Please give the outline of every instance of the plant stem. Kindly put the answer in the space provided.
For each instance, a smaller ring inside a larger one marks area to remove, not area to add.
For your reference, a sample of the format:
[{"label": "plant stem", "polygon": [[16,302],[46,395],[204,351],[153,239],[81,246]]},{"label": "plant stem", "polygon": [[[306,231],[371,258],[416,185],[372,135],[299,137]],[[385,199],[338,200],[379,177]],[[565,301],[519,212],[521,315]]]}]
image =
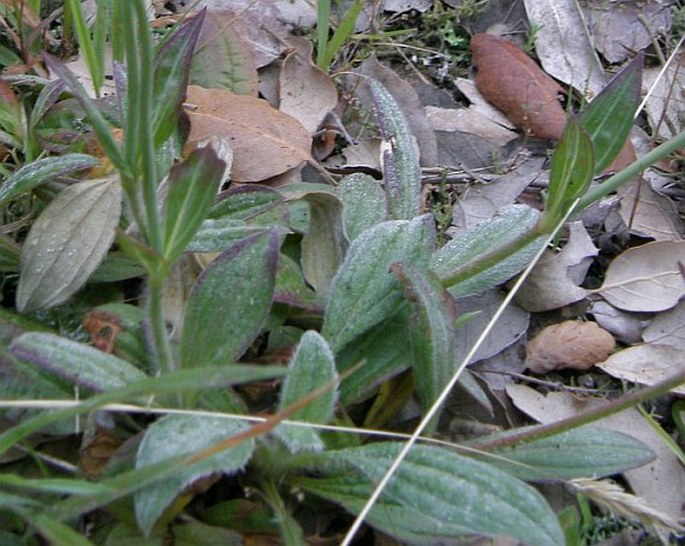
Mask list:
[{"label": "plant stem", "polygon": [[556,422],[542,425],[509,435],[489,440],[485,439],[469,446],[474,449],[486,451],[491,451],[505,447],[510,447],[520,443],[543,439],[596,421],[624,410],[653,398],[667,393],[685,382],[685,369],[678,373],[652,386],[644,388],[626,395],[618,399],[591,410],[561,420]]},{"label": "plant stem", "polygon": [[638,159],[628,167],[612,176],[597,187],[590,191],[580,199],[578,210],[581,211],[598,200],[615,191],[624,184],[637,176],[647,168],[681,148],[685,147],[685,130],[674,137],[660,145],[642,157]]}]

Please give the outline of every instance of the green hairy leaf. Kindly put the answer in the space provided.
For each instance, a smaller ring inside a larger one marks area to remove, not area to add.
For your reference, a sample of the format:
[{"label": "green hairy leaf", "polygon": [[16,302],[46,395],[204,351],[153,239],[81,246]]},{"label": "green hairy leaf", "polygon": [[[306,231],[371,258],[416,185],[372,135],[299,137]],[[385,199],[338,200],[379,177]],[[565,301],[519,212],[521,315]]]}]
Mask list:
[{"label": "green hairy leaf", "polygon": [[[653,459],[655,455],[651,449],[641,442],[625,434],[612,430],[586,426],[539,440],[493,451],[497,458],[484,456],[479,458],[523,480],[562,480],[586,477],[600,478],[616,474],[644,465]],[[494,436],[505,436],[523,429],[502,433]],[[484,441],[491,437],[478,439]]]},{"label": "green hairy leaf", "polygon": [[401,109],[392,96],[381,84],[374,80],[370,80],[369,85],[375,109],[376,117],[381,134],[387,147],[382,152],[382,158],[388,208],[391,219],[411,219],[419,215],[421,204],[421,176],[417,151],[409,125]]},{"label": "green hairy leaf", "polygon": [[389,221],[378,224],[366,230],[351,244],[344,262],[333,281],[330,300],[327,308],[322,332],[335,352],[375,325],[393,315],[404,299],[398,282],[388,270],[394,262],[410,263],[419,268],[427,266],[434,244],[435,232],[431,215],[424,215],[410,221],[402,220]]},{"label": "green hairy leaf", "polygon": [[[497,255],[497,250],[530,231],[536,224],[539,216],[537,211],[525,205],[512,205],[501,210],[488,222],[482,223],[455,237],[435,253],[431,262],[431,269],[449,289],[450,293],[455,297],[460,297],[476,294],[499,285],[523,270],[529,263],[542,244],[543,238],[538,239],[513,254],[502,257]],[[483,260],[484,255],[493,257],[488,260]]]},{"label": "green hairy leaf", "polygon": [[[136,469],[141,469],[174,457],[193,454],[198,452],[247,429],[248,425],[239,421],[207,416],[192,416],[170,415],[160,419],[148,428],[139,447],[136,459]],[[245,466],[251,457],[254,447],[254,440],[249,439],[233,447],[189,465],[185,465],[172,476],[149,486],[134,495],[136,518],[140,527],[145,534],[149,533],[157,520],[183,490],[197,480],[215,473],[229,474],[237,472]]]},{"label": "green hairy leaf", "polygon": [[381,185],[371,176],[360,173],[356,173],[347,176],[342,179],[338,187],[338,194],[343,203],[343,215],[345,231],[350,241],[354,239],[364,230],[388,219],[387,214],[387,201]]},{"label": "green hairy leaf", "polygon": [[35,332],[28,332],[20,336],[13,341],[10,348],[16,358],[32,364],[58,377],[65,379],[70,383],[97,392],[119,388],[146,378],[145,374],[124,360],[94,348],[54,334]]},{"label": "green hairy leaf", "polygon": [[11,176],[4,180],[0,188],[0,205],[36,187],[57,177],[63,176],[99,165],[99,160],[92,156],[84,154],[68,154],[63,156],[40,159],[27,164],[16,170]]},{"label": "green hairy leaf", "polygon": [[232,363],[244,352],[259,334],[270,309],[273,295],[280,242],[277,230],[271,229],[267,232],[248,237],[228,248],[209,265],[197,280],[188,300],[181,339],[180,354],[181,364],[183,368]]},{"label": "green hairy leaf", "polygon": [[[506,473],[483,463],[438,448],[415,445],[381,495],[381,504],[377,506],[375,522],[383,531],[392,535],[398,518],[384,515],[386,506],[397,507],[395,513],[409,515],[413,510],[419,517],[411,520],[411,530],[424,536],[432,530],[432,540],[462,534],[480,534],[512,537],[532,546],[557,546],[563,543],[563,535],[555,516],[542,496],[533,488]],[[369,485],[378,483],[403,446],[399,443],[387,442],[312,455],[309,461],[315,461],[314,467],[326,475],[343,476],[354,470],[360,473]],[[355,493],[344,487],[338,501],[335,490],[329,489],[329,498],[345,504]],[[427,529],[419,523],[426,517],[433,525]],[[359,500],[347,508],[357,511],[360,505]]]},{"label": "green hairy leaf", "polygon": [[414,310],[409,322],[407,334],[411,342],[413,353],[413,375],[422,410],[427,412],[451,379],[456,369],[455,356],[455,323],[457,316],[456,302],[435,276],[429,272],[425,274],[407,265],[397,263],[390,267],[404,287],[406,296]]},{"label": "green hairy leaf", "polygon": [[97,180],[80,182],[65,189],[50,203],[33,224],[22,249],[20,278],[17,290],[16,306],[20,312],[49,308],[64,302],[86,283],[91,274],[105,257],[115,237],[115,230],[120,218],[122,189],[117,178],[113,176]]},{"label": "green hairy leaf", "polygon": [[[283,411],[295,403],[307,397],[314,391],[331,383],[336,377],[334,357],[324,338],[313,330],[303,334],[297,349],[288,366],[288,374],[284,383],[279,405],[279,411]],[[320,450],[324,447],[315,430],[303,427],[281,424],[273,431],[286,445],[291,452],[306,450]],[[304,408],[293,413],[288,419],[292,420],[325,424],[332,416],[336,399],[336,389],[332,388],[311,402]]]}]

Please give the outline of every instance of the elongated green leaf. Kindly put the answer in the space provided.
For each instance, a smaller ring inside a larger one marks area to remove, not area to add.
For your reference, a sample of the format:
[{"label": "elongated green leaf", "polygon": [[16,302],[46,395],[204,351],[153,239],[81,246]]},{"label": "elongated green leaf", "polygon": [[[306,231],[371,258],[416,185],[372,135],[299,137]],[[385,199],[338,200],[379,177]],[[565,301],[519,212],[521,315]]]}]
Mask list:
[{"label": "elongated green leaf", "polygon": [[364,364],[348,376],[342,382],[340,388],[340,400],[344,406],[361,399],[384,381],[408,368],[412,361],[412,352],[407,332],[409,318],[408,305],[403,302],[394,316],[387,320],[373,327],[368,331],[355,339],[355,343],[347,344],[336,356],[338,370],[343,371],[360,363]]},{"label": "elongated green leaf", "polygon": [[593,144],[589,136],[574,116],[569,116],[563,134],[552,157],[550,175],[549,192],[545,205],[545,210],[542,221],[543,228],[550,232],[562,220],[574,200],[582,196],[587,189],[595,172]]},{"label": "elongated green leaf", "polygon": [[166,141],[175,129],[188,84],[192,57],[206,11],[202,10],[198,15],[178,26],[170,38],[166,40],[157,53],[154,63],[153,91],[155,96],[153,119],[154,143],[156,148]]},{"label": "elongated green leaf", "polygon": [[115,230],[120,218],[122,190],[117,177],[110,177],[97,180],[77,183],[67,188],[52,201],[33,224],[22,249],[21,271],[16,300],[17,307],[21,312],[50,307],[62,303],[83,286],[106,255],[115,237]]},{"label": "elongated green leaf", "polygon": [[96,104],[88,95],[76,77],[58,60],[47,53],[42,54],[47,67],[62,80],[84,109],[92,126],[105,153],[114,166],[126,177],[130,177],[130,168],[111,132],[111,126],[99,110]]},{"label": "elongated green leaf", "polygon": [[[332,382],[336,376],[334,357],[324,338],[315,331],[308,331],[302,337],[297,349],[288,366],[288,374],[282,390],[279,406],[280,411],[307,397],[314,391]],[[272,432],[284,442],[290,451],[294,453],[304,450],[321,450],[324,446],[316,431],[303,427],[297,427],[281,424]],[[290,419],[314,423],[327,423],[333,413],[336,397],[336,389],[331,389],[303,408],[293,413]]]},{"label": "elongated green leaf", "polygon": [[535,441],[493,451],[497,458],[484,456],[480,459],[523,480],[563,480],[588,477],[600,478],[623,472],[643,465],[654,459],[654,452],[646,445],[630,436],[616,431],[587,426]]},{"label": "elongated green leaf", "polygon": [[5,179],[0,187],[0,205],[54,178],[97,166],[100,162],[97,158],[84,154],[68,154],[60,157],[49,157],[28,163],[16,171],[9,177]]},{"label": "elongated green leaf", "polygon": [[124,360],[94,348],[54,334],[35,332],[28,332],[15,339],[10,346],[12,353],[19,359],[33,364],[76,385],[98,392],[122,387],[145,378],[145,374]]},{"label": "elongated green leaf", "polygon": [[430,215],[425,215],[409,221],[401,220],[383,222],[364,231],[350,246],[347,256],[333,282],[331,296],[326,311],[323,333],[335,352],[372,327],[395,313],[403,298],[402,292],[396,279],[389,273],[389,267],[396,262],[411,263],[419,268],[427,266],[434,244],[434,224]]},{"label": "elongated green leaf", "polygon": [[[460,533],[499,535],[515,538],[531,546],[557,546],[563,543],[563,534],[552,511],[544,499],[536,490],[508,474],[490,466],[434,447],[414,446],[382,494],[382,500],[414,511],[441,524],[435,530],[437,534],[444,530],[450,536]],[[316,468],[327,474],[340,474],[355,468],[373,484],[378,483],[403,446],[399,443],[387,442],[312,455],[310,460],[317,461]]]},{"label": "elongated green leaf", "polygon": [[14,474],[0,474],[0,484],[6,487],[13,487],[19,489],[25,489],[32,491],[57,494],[60,495],[68,494],[73,495],[84,495],[108,490],[108,488],[96,483],[89,481],[76,479],[56,478],[48,478],[32,479]]},{"label": "elongated green leaf", "polygon": [[389,214],[392,219],[411,219],[419,215],[421,206],[421,176],[418,156],[409,125],[401,109],[392,96],[381,84],[374,80],[370,80],[369,85],[374,105],[377,122],[382,136],[387,146],[382,153],[384,180]]},{"label": "elongated green leaf", "polygon": [[[319,33],[318,47],[322,50],[320,54],[317,54],[317,64],[322,70],[327,71],[334,58],[348,38],[354,31],[356,20],[364,5],[362,0],[355,0],[353,4],[347,8],[339,24],[330,40],[326,43],[320,40],[328,34],[323,34]],[[318,24],[321,24],[321,19],[324,15],[320,13],[317,16]],[[324,10],[324,14],[330,9],[330,3],[328,0],[325,5],[329,6]],[[324,26],[328,29],[328,23]],[[321,44],[325,43],[325,47]]]},{"label": "elongated green leaf", "polygon": [[321,184],[292,184],[283,190],[289,202],[300,200],[306,201],[309,206],[309,223],[302,244],[302,269],[307,280],[315,289],[319,296],[328,297],[332,280],[344,258],[348,247],[348,243],[344,230],[342,216],[342,203],[333,189],[329,186]]},{"label": "elongated green leaf", "polygon": [[620,151],[629,135],[634,122],[634,116],[640,102],[643,58],[642,52],[635,57],[631,63],[618,73],[579,115],[579,121],[588,133],[594,147],[595,157],[594,173],[598,173],[603,171],[613,160]]},{"label": "elongated green leaf", "polygon": [[[237,364],[230,366],[223,366],[200,368],[169,373],[159,377],[150,377],[123,387],[90,397],[77,406],[54,411],[23,421],[0,435],[0,456],[17,442],[51,424],[83,414],[109,403],[134,402],[141,397],[159,396],[170,393],[185,393],[200,390],[219,389],[253,381],[261,381],[285,376],[285,370],[280,366],[246,365]],[[107,497],[112,500],[118,496]]]},{"label": "elongated green leaf", "polygon": [[242,220],[236,220],[229,218],[220,218],[204,220],[185,249],[190,252],[220,252],[239,241],[251,236],[265,233],[269,228],[257,225],[251,225]]},{"label": "elongated green leaf", "polygon": [[191,293],[187,306],[181,340],[180,354],[182,367],[188,368],[221,363],[228,364],[234,362],[249,346],[259,333],[266,319],[272,302],[280,243],[277,231],[272,229],[267,232],[249,237],[237,243],[225,251],[210,264],[199,277]]},{"label": "elongated green leaf", "polygon": [[168,263],[174,263],[186,247],[203,221],[211,206],[226,171],[230,166],[221,161],[210,145],[193,150],[187,159],[173,168],[169,175],[169,187],[164,218],[164,256]]},{"label": "elongated green leaf", "polygon": [[43,536],[54,546],[93,546],[93,543],[84,537],[82,533],[76,531],[67,525],[52,517],[44,512],[25,514],[27,522],[36,527]]},{"label": "elongated green leaf", "polygon": [[265,213],[273,209],[284,202],[284,197],[277,191],[271,188],[252,184],[246,184],[236,187],[232,187],[218,196],[218,201],[211,209],[207,217],[212,219],[221,218],[230,218],[236,220],[248,220]]},{"label": "elongated green leaf", "polygon": [[[246,423],[207,416],[192,416],[170,415],[160,419],[148,428],[139,447],[136,459],[136,469],[141,469],[167,459],[184,455],[190,455],[249,428]],[[242,469],[249,459],[254,449],[254,440],[249,439],[233,447],[188,466],[179,469],[177,473],[136,493],[134,498],[137,521],[144,533],[148,534],[157,520],[178,495],[188,486],[197,480],[217,472],[230,474]]]},{"label": "elongated green leaf", "polygon": [[456,368],[455,357],[455,322],[457,317],[456,302],[434,275],[429,272],[425,274],[409,265],[397,263],[390,268],[404,286],[405,294],[415,311],[410,319],[408,333],[413,351],[413,373],[414,381],[423,411],[428,411],[452,377]]},{"label": "elongated green leaf", "polygon": [[491,221],[480,224],[454,238],[436,252],[431,260],[431,268],[448,287],[451,294],[457,298],[478,293],[501,284],[525,268],[539,249],[543,240],[542,236],[515,253],[507,256],[498,256],[498,250],[506,247],[508,243],[519,238],[531,230],[538,221],[538,212],[526,205],[513,205],[502,210]]},{"label": "elongated green leaf", "polygon": [[342,179],[338,187],[338,193],[343,203],[343,215],[346,234],[350,241],[354,239],[366,229],[387,219],[387,202],[384,192],[379,183],[371,176],[359,173],[346,176]]}]

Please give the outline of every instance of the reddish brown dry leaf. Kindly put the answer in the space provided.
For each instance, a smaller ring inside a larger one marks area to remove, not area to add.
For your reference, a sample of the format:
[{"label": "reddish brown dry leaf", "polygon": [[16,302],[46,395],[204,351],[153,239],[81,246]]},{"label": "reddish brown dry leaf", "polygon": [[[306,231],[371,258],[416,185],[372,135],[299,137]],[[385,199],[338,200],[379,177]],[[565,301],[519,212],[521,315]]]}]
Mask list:
[{"label": "reddish brown dry leaf", "polygon": [[606,360],[616,344],[611,334],[593,322],[567,321],[544,328],[526,347],[526,365],[533,373],[546,373],[553,370],[562,369],[572,369],[585,370],[597,363]]},{"label": "reddish brown dry leaf", "polygon": [[502,111],[516,126],[529,132],[538,138],[559,139],[565,126],[566,115],[557,98],[564,90],[551,78],[529,57],[511,42],[503,38],[488,34],[482,33],[472,36],[471,43],[474,64],[477,68],[476,85],[481,94],[492,104]]},{"label": "reddish brown dry leaf", "polygon": [[215,135],[228,138],[233,145],[234,157],[230,179],[237,182],[255,182],[279,175],[310,160],[311,139],[308,131],[294,118],[275,109],[263,100],[248,96],[236,95],[219,89],[205,89],[192,85],[188,87],[187,103],[194,107],[189,113],[191,124],[188,146],[192,147],[198,142]]},{"label": "reddish brown dry leaf", "polygon": [[[558,100],[558,94],[564,90],[521,50],[508,40],[497,36],[482,33],[472,36],[471,43],[474,64],[477,68],[476,85],[480,93],[492,104],[502,111],[517,127],[526,131],[535,137],[558,140],[561,136],[566,122],[566,115]],[[636,155],[632,143],[628,140],[614,161],[606,168],[604,172],[618,172],[636,160]]]}]

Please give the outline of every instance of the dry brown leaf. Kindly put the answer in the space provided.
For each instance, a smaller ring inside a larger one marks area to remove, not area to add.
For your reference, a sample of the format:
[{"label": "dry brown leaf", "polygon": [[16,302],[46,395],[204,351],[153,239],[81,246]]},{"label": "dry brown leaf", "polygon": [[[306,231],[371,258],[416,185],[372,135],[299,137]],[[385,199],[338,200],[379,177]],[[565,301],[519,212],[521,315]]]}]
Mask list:
[{"label": "dry brown leaf", "polygon": [[279,87],[280,101],[279,110],[296,118],[311,134],[315,133],[325,119],[326,115],[334,109],[338,101],[337,90],[330,77],[311,62],[313,45],[310,39],[294,36],[288,39],[288,44],[292,46],[293,52],[284,60],[280,75],[280,83]]},{"label": "dry brown leaf", "polygon": [[474,64],[477,68],[476,85],[481,94],[492,104],[502,111],[518,127],[540,138],[559,139],[566,123],[566,115],[556,97],[564,90],[552,79],[529,57],[511,42],[503,38],[482,33],[472,36],[471,43]]},{"label": "dry brown leaf", "polygon": [[615,342],[611,334],[593,322],[567,321],[544,328],[533,340],[528,343],[526,349],[526,367],[535,373],[546,373],[553,370],[564,369],[572,369],[585,370],[606,359],[615,346]]},{"label": "dry brown leaf", "polygon": [[190,85],[186,101],[194,107],[189,113],[191,128],[188,143],[191,147],[200,141],[212,136],[220,136],[230,139],[234,150],[234,159],[230,178],[237,182],[255,182],[279,175],[302,164],[310,159],[311,139],[309,133],[296,119],[273,108],[266,101],[248,96],[236,95],[219,89],[206,89]]}]

